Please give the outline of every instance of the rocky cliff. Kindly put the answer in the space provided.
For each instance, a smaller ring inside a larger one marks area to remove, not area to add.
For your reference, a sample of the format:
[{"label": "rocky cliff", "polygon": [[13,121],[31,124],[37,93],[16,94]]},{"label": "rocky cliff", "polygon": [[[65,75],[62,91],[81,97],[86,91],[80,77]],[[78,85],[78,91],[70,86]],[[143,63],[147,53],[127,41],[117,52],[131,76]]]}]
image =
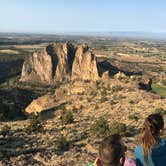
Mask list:
[{"label": "rocky cliff", "polygon": [[98,79],[99,75],[98,76],[97,61],[95,55],[90,52],[88,46],[79,46],[76,51],[75,58],[73,63],[72,72],[72,79],[85,80],[90,80],[94,81]]},{"label": "rocky cliff", "polygon": [[59,81],[61,82],[69,80],[86,80],[93,81],[97,80],[99,76],[98,74],[97,61],[95,55],[90,51],[89,50],[88,46],[84,45],[79,45],[81,46],[75,47],[69,43],[60,43],[56,44],[51,44],[47,46],[44,50],[39,52],[35,52],[31,55],[29,57],[24,63],[23,65],[21,77],[20,81],[38,81],[48,83],[52,83],[55,81]]}]

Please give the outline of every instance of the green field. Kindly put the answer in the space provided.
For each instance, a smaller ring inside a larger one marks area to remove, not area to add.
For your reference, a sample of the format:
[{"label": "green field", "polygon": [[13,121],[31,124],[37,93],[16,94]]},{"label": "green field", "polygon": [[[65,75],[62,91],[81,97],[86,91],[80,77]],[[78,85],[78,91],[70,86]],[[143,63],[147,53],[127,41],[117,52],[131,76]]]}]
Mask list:
[{"label": "green field", "polygon": [[162,97],[166,97],[166,87],[158,84],[152,84],[152,91],[157,94],[161,96]]}]

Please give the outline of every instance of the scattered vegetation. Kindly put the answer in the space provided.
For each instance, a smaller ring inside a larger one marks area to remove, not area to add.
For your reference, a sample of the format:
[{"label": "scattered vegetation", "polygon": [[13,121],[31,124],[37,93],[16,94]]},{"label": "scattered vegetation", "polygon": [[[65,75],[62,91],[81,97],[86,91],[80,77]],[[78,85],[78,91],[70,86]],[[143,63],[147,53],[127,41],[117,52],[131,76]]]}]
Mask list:
[{"label": "scattered vegetation", "polygon": [[5,136],[9,135],[11,128],[10,126],[6,125],[4,125],[1,130],[0,132],[0,136],[1,134],[3,137],[7,137]]},{"label": "scattered vegetation", "polygon": [[116,85],[112,87],[112,92],[117,92],[123,90],[123,87],[120,85]]},{"label": "scattered vegetation", "polygon": [[156,113],[158,113],[162,115],[166,115],[166,110],[162,108],[157,108],[153,111],[154,115]]},{"label": "scattered vegetation", "polygon": [[73,113],[71,111],[64,109],[66,110],[62,110],[61,113],[60,119],[63,125],[64,124],[70,124],[74,122],[74,120]]},{"label": "scattered vegetation", "polygon": [[34,133],[43,132],[44,130],[44,124],[42,119],[41,118],[39,113],[38,115],[32,114],[29,118],[30,121],[29,124],[25,129],[26,132],[29,133]]},{"label": "scattered vegetation", "polygon": [[105,96],[101,96],[100,101],[102,103],[106,102],[107,100],[108,102],[108,98]]},{"label": "scattered vegetation", "polygon": [[65,136],[61,135],[61,136],[56,138],[55,142],[55,146],[57,150],[62,150],[62,151],[70,149],[69,148],[70,143]]},{"label": "scattered vegetation", "polygon": [[107,89],[105,88],[104,87],[102,91],[101,92],[102,97],[103,96],[107,96]]},{"label": "scattered vegetation", "polygon": [[134,113],[130,115],[127,117],[131,120],[135,120],[137,122],[138,121],[140,117],[138,113]]},{"label": "scattered vegetation", "polygon": [[92,90],[90,93],[91,96],[94,97],[97,95],[97,90]]},{"label": "scattered vegetation", "polygon": [[125,124],[124,123],[114,122],[110,125],[110,130],[111,134],[117,134],[117,133],[123,136],[126,136],[127,128]]},{"label": "scattered vegetation", "polygon": [[95,135],[99,137],[106,136],[110,134],[110,131],[108,121],[103,117],[101,117],[95,121],[92,125],[90,131],[93,135]]},{"label": "scattered vegetation", "polygon": [[135,104],[135,101],[133,100],[129,100],[130,105],[131,104]]}]

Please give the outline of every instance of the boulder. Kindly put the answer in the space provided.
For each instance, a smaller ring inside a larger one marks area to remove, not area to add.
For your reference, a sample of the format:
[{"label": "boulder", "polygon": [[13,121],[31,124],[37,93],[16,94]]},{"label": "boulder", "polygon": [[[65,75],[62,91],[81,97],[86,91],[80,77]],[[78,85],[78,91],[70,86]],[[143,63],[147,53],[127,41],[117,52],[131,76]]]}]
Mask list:
[{"label": "boulder", "polygon": [[25,112],[30,113],[39,113],[41,112],[55,107],[56,102],[55,97],[54,97],[50,95],[47,95],[40,97],[32,101],[29,106],[25,109]]}]

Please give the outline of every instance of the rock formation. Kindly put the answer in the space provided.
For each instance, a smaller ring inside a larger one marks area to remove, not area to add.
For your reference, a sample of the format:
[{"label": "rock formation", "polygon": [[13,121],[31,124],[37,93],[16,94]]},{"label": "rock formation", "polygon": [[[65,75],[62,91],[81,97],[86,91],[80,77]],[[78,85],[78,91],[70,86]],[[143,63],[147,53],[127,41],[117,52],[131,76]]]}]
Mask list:
[{"label": "rock formation", "polygon": [[40,97],[34,100],[30,103],[28,107],[26,107],[25,112],[30,113],[39,113],[41,112],[55,107],[55,100],[54,96],[49,95],[45,95],[45,96]]},{"label": "rock formation", "polygon": [[52,68],[53,68],[52,64],[51,60],[52,61],[51,57],[45,50],[42,52],[35,52],[25,61],[23,65],[21,77],[21,81],[30,81],[32,80],[46,82],[50,83],[51,82],[53,73]]},{"label": "rock formation", "polygon": [[59,43],[60,44],[51,44],[46,47],[45,50],[44,50],[40,52],[35,52],[24,62],[22,70],[21,81],[40,81],[48,83],[52,83],[54,80],[58,81],[62,81],[67,80],[70,78],[71,68],[71,64],[73,60],[74,56],[75,49],[74,46],[68,43],[63,44]]},{"label": "rock formation", "polygon": [[73,80],[85,80],[94,81],[98,79],[99,75],[98,76],[97,62],[96,58],[94,54],[90,52],[88,46],[82,45],[81,45],[76,48],[71,44],[67,43],[63,44],[61,43],[57,43],[59,44],[51,44],[47,46],[44,50],[39,52],[35,52],[31,55],[29,57],[24,63],[23,65],[21,77],[20,81],[37,81],[44,82],[50,84],[54,82],[55,81],[64,82],[62,81]]},{"label": "rock formation", "polygon": [[97,80],[99,76],[98,73],[97,64],[95,55],[91,53],[88,49],[88,46],[79,46],[77,49],[75,57],[73,64],[72,71],[72,79],[85,80],[89,80],[93,81]]}]

